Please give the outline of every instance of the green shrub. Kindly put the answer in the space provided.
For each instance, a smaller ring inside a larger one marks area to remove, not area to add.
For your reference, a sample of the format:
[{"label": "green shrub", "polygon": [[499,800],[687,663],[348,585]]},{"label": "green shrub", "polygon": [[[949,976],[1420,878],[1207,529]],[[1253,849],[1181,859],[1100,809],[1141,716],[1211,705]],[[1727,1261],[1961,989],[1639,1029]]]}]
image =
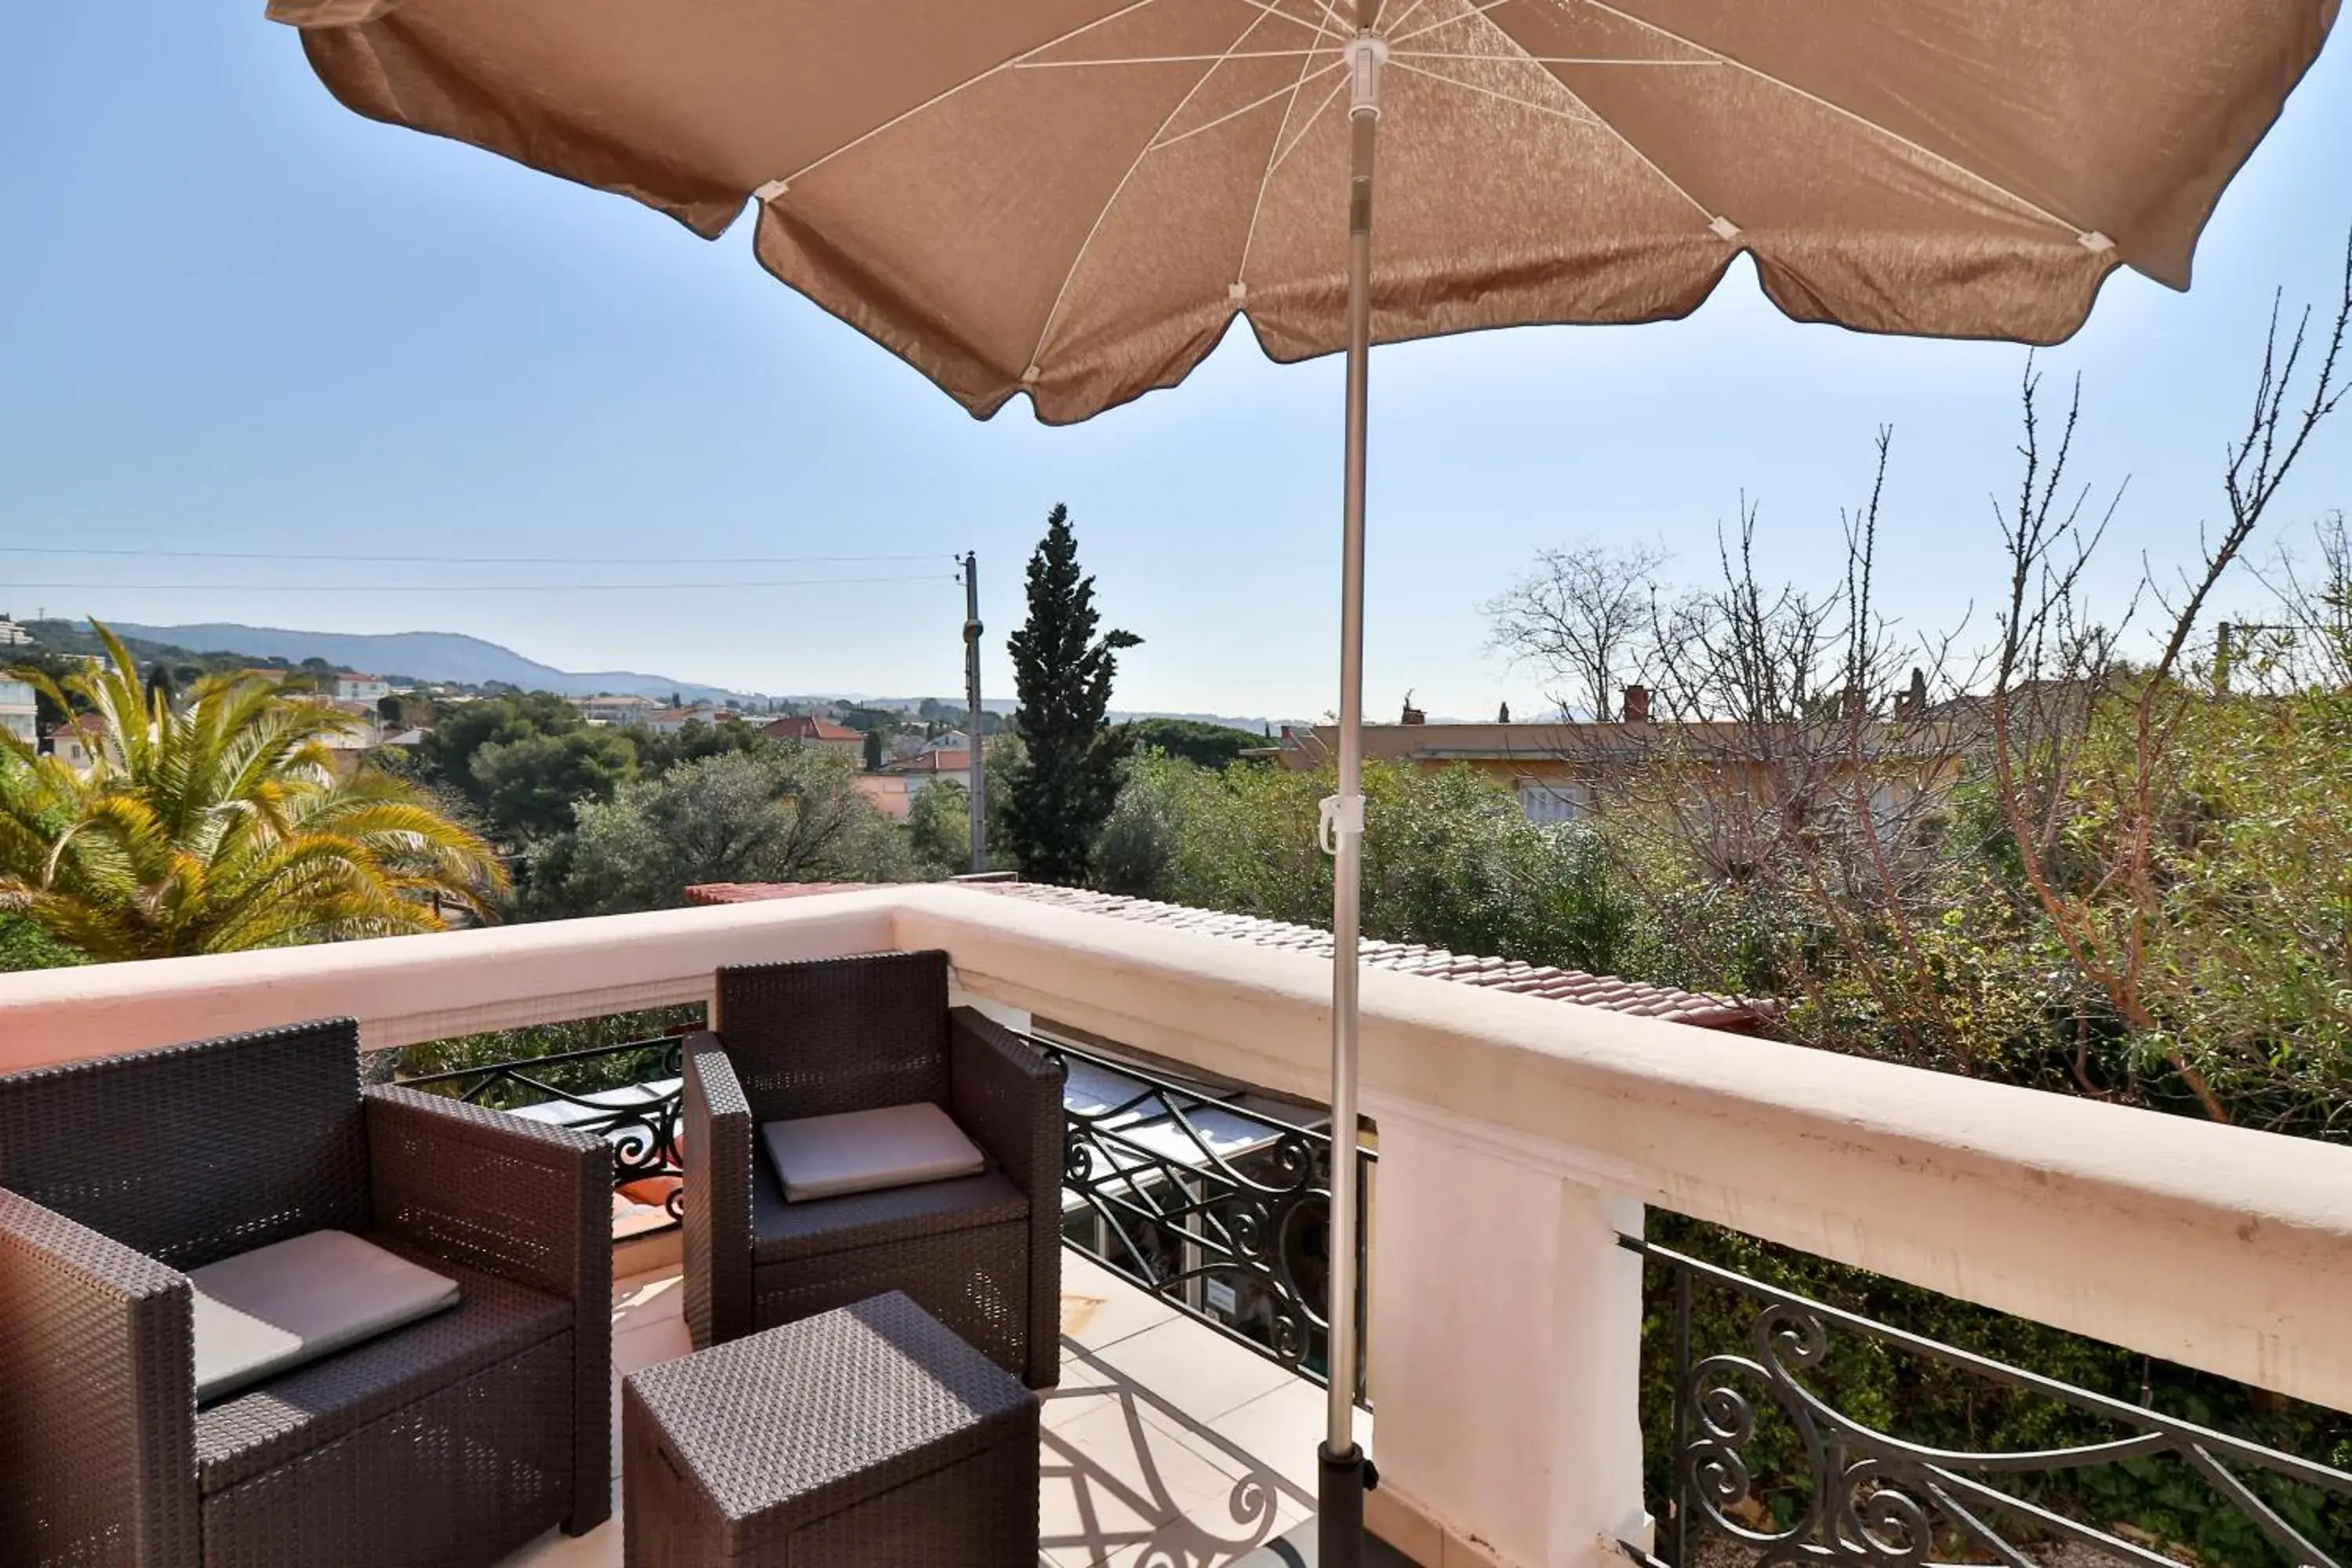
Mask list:
[{"label": "green shrub", "polygon": [[[389,1055],[396,1081],[681,1034],[704,1027],[704,1009],[699,1004],[609,1016],[592,1019],[494,1031],[414,1045]],[[563,1092],[583,1095],[637,1084],[660,1077],[666,1067],[667,1048],[657,1046],[534,1069],[531,1076]],[[513,1085],[500,1085],[477,1097],[477,1101],[499,1110],[541,1102],[547,1097]],[[459,1098],[478,1081],[469,1079],[420,1087],[428,1091]]]}]

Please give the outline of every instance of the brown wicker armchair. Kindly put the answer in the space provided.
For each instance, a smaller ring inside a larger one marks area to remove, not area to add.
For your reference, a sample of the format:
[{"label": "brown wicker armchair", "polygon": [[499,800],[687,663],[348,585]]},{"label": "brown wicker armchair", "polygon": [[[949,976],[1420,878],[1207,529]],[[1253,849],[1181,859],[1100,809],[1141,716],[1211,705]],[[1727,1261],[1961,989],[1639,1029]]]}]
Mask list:
[{"label": "brown wicker armchair", "polygon": [[[396,1088],[361,1089],[356,1026],[330,1021],[0,1077],[0,1562],[15,1567],[225,1568],[268,1564],[374,1568],[488,1564],[552,1525],[583,1533],[610,1515],[610,1152],[602,1141]],[[357,1232],[460,1283],[458,1306],[197,1408],[187,1268],[328,1227]]]},{"label": "brown wicker armchair", "polygon": [[[687,1318],[695,1345],[701,1348],[898,1289],[1033,1388],[1058,1381],[1061,1181],[1065,1150],[1061,1067],[971,1008],[949,1008],[947,955],[924,952],[729,968],[718,973],[716,1033],[691,1037],[684,1053],[684,1246]],[[991,1162],[982,1175],[790,1204],[753,1142],[761,1123],[927,1101],[941,1106]]]}]

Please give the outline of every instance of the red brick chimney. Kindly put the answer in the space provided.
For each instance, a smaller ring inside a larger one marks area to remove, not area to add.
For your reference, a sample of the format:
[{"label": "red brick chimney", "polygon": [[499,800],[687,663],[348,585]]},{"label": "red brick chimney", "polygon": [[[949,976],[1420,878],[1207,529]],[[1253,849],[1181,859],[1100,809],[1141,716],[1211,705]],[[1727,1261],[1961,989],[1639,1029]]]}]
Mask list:
[{"label": "red brick chimney", "polygon": [[1633,723],[1648,722],[1651,718],[1651,693],[1646,686],[1633,683],[1623,689],[1623,718],[1626,722]]}]

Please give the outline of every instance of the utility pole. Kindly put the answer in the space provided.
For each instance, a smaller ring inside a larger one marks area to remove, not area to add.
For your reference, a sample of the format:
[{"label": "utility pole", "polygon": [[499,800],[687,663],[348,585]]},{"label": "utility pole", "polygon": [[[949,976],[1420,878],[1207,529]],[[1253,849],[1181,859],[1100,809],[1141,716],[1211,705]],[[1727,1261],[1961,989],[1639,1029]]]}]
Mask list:
[{"label": "utility pole", "polygon": [[963,630],[966,650],[966,677],[970,732],[970,779],[968,791],[970,816],[971,870],[976,875],[988,870],[986,837],[987,809],[985,795],[983,712],[981,682],[981,640],[983,629],[980,617],[976,575],[976,552],[968,551],[961,563],[967,611]]}]

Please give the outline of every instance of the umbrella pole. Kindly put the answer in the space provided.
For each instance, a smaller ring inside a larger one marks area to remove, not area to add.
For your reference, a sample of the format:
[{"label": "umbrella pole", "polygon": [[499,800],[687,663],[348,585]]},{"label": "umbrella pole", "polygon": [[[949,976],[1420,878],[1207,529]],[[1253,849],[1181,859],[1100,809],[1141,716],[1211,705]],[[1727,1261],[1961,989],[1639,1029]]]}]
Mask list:
[{"label": "umbrella pole", "polygon": [[1363,1510],[1370,1468],[1352,1434],[1358,1363],[1360,1207],[1357,1080],[1360,889],[1364,816],[1361,739],[1368,372],[1370,329],[1370,230],[1380,72],[1388,47],[1367,29],[1348,47],[1351,83],[1341,644],[1337,795],[1323,805],[1326,847],[1335,856],[1332,1045],[1331,1196],[1329,1206],[1328,1319],[1328,1426],[1319,1452],[1318,1568],[1359,1568],[1363,1559]]}]

